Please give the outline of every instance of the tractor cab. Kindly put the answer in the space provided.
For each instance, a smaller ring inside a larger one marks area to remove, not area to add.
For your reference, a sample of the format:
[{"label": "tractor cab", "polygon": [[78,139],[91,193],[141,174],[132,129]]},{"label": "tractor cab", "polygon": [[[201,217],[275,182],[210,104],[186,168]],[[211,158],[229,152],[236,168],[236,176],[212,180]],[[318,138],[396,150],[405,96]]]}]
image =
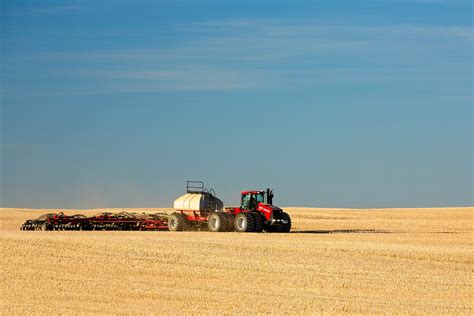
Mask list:
[{"label": "tractor cab", "polygon": [[271,205],[272,205],[273,199],[273,190],[269,189],[265,190],[255,191],[243,191],[241,195],[241,209],[244,210],[256,210],[260,202],[261,203]]}]

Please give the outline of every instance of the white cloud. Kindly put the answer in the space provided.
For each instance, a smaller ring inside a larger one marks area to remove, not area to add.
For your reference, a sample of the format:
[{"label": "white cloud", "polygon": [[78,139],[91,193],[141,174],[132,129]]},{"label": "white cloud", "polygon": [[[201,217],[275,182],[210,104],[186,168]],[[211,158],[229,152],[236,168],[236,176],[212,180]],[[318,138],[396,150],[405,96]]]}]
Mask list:
[{"label": "white cloud", "polygon": [[[236,19],[176,26],[173,31],[185,35],[182,40],[170,46],[152,46],[139,49],[111,50],[38,54],[26,60],[58,65],[47,75],[69,79],[86,79],[97,80],[83,93],[104,93],[152,91],[199,91],[280,88],[325,82],[414,80],[460,80],[460,75],[466,72],[465,60],[459,60],[457,54],[462,53],[462,48],[472,45],[473,33],[471,27],[450,27],[407,25],[389,26],[385,25],[369,26],[338,24],[319,24],[314,21],[285,21],[266,19]],[[162,34],[163,30],[150,29],[142,31],[152,39],[157,34]],[[122,36],[130,36],[132,29]],[[79,93],[76,87],[70,93]],[[68,93],[66,88],[62,93]]]},{"label": "white cloud", "polygon": [[[280,22],[275,20],[227,20],[205,23],[194,23],[181,27],[181,32],[192,33],[187,40],[170,47],[149,48],[125,50],[54,53],[44,54],[32,58],[36,60],[55,60],[100,61],[111,60],[154,61],[168,64],[169,61],[177,63],[190,61],[196,65],[200,62],[233,61],[278,61],[320,53],[337,53],[343,50],[348,52],[363,49],[379,49],[385,47],[401,45],[419,46],[436,44],[445,40],[463,40],[472,41],[474,32],[471,27],[434,27],[410,25],[394,26],[370,26],[318,25],[309,21]],[[150,31],[150,38],[156,35]]]},{"label": "white cloud", "polygon": [[135,92],[158,91],[182,91],[237,90],[253,88],[259,85],[262,75],[253,70],[247,70],[223,69],[207,67],[178,67],[173,69],[163,70],[135,70],[137,69],[114,71],[116,70],[87,70],[79,71],[79,75],[90,76],[107,80],[102,84],[105,89],[111,92]]}]

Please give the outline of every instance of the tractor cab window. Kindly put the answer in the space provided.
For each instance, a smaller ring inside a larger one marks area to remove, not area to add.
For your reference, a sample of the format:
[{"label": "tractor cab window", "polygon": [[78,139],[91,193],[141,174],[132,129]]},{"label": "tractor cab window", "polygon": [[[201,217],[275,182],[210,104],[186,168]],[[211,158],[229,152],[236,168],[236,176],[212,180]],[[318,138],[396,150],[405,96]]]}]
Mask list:
[{"label": "tractor cab window", "polygon": [[265,199],[265,194],[263,193],[249,193],[242,196],[242,208],[246,210],[252,210],[257,208],[259,202],[260,203],[264,203]]},{"label": "tractor cab window", "polygon": [[248,194],[242,196],[242,209],[249,209],[250,195]]},{"label": "tractor cab window", "polygon": [[259,193],[255,195],[255,198],[258,203],[264,203],[264,195],[263,193]]}]

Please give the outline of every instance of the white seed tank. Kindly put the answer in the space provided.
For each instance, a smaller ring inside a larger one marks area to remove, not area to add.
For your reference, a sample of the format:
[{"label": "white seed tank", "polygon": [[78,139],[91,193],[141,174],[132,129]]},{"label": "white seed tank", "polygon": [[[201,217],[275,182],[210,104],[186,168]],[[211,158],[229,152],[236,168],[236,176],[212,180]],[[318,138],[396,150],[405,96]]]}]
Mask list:
[{"label": "white seed tank", "polygon": [[197,193],[191,192],[193,193],[188,193],[178,198],[174,202],[174,208],[180,210],[211,212],[217,210],[222,210],[224,206],[222,201],[216,197],[208,193],[201,193],[195,192]]}]

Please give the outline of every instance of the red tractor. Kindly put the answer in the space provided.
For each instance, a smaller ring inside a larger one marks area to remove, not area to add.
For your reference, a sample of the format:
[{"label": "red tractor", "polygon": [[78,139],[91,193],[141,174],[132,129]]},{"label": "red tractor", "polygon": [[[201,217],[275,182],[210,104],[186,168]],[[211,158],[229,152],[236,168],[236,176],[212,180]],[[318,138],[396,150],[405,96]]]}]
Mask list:
[{"label": "red tractor", "polygon": [[[291,229],[291,219],[288,213],[284,212],[281,208],[273,205],[273,192],[270,188],[266,190],[252,191],[243,191],[241,194],[241,206],[237,208],[225,208],[232,216],[235,231],[240,232],[263,232],[261,231],[288,233]],[[211,231],[212,222],[209,226]]]},{"label": "red tractor", "polygon": [[[243,191],[241,195],[241,206],[224,208],[222,202],[214,196],[214,191],[204,189],[204,184],[199,181],[188,181],[187,193],[175,201],[175,208],[177,211],[171,214],[168,221],[168,226],[171,231],[199,230],[207,229],[212,232],[232,231],[243,232],[275,232],[288,233],[291,229],[291,219],[289,215],[281,209],[273,205],[273,192],[271,189],[255,191]],[[197,189],[192,185],[198,183]]]}]

